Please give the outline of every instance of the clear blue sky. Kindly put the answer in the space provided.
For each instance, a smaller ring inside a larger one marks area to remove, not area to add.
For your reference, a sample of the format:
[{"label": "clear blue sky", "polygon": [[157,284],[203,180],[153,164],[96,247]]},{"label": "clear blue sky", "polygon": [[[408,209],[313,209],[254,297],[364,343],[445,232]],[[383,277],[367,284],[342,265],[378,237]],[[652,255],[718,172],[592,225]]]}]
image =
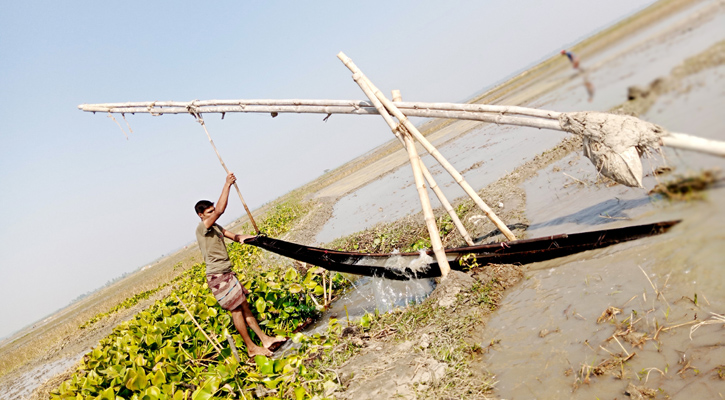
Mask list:
[{"label": "clear blue sky", "polygon": [[[77,104],[128,101],[252,98],[300,98],[363,99],[363,95],[335,54],[344,50],[382,90],[398,89],[410,101],[463,101],[481,89],[653,2],[649,0],[577,1],[400,1],[352,2],[193,2],[3,1],[0,17],[0,292],[0,337],[6,336],[108,281],[194,240],[193,231],[197,222],[192,205],[201,198],[216,200],[225,176],[200,126],[189,116],[127,116],[133,131],[128,141],[109,117],[80,112]],[[207,115],[207,125],[227,165],[236,173],[246,200],[253,209],[392,138],[383,120],[375,117],[333,116],[324,124],[320,115],[306,116],[284,114],[274,119],[266,115],[227,115],[224,121]],[[239,201],[232,199],[223,223],[227,223],[244,213]]]}]

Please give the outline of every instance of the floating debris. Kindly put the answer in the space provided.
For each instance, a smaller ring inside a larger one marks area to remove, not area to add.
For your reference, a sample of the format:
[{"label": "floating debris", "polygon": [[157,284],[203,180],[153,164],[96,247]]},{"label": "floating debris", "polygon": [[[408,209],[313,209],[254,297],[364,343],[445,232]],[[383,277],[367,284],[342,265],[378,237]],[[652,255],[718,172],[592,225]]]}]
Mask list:
[{"label": "floating debris", "polygon": [[719,179],[720,170],[715,169],[705,170],[697,174],[678,176],[671,180],[657,185],[649,192],[650,195],[655,194],[659,194],[671,200],[699,200],[704,197],[702,192],[709,187]]}]

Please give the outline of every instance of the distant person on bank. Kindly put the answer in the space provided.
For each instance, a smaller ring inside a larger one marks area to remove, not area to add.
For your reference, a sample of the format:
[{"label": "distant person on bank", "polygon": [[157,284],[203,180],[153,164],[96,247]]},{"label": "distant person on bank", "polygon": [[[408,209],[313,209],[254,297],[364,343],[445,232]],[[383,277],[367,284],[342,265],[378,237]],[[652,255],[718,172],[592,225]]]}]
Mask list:
[{"label": "distant person on bank", "polygon": [[[196,230],[196,237],[206,265],[206,280],[211,291],[221,307],[231,312],[232,318],[235,326],[241,335],[246,345],[249,357],[260,355],[271,356],[272,352],[268,349],[275,343],[285,341],[284,337],[270,337],[263,332],[252,312],[246,297],[249,292],[240,283],[231,268],[231,264],[225,244],[224,237],[241,243],[254,236],[235,234],[226,230],[215,222],[226,210],[231,185],[237,180],[233,173],[228,173],[223,189],[216,206],[208,200],[200,200],[195,206],[195,210],[201,221]],[[250,326],[261,340],[262,346],[256,345],[252,340],[246,327]]]},{"label": "distant person on bank", "polygon": [[566,56],[569,60],[571,64],[574,69],[579,69],[580,61],[578,56],[571,52],[566,50],[561,50],[561,54]]}]

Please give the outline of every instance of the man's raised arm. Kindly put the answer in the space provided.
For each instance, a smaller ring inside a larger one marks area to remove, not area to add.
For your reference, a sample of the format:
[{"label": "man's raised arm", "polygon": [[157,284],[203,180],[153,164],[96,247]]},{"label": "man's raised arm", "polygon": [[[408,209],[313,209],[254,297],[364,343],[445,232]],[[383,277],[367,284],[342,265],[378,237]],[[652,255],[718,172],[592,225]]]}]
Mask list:
[{"label": "man's raised arm", "polygon": [[227,176],[223,188],[222,192],[216,205],[214,211],[204,218],[203,221],[206,228],[210,228],[218,219],[224,212],[227,206],[230,189],[231,185],[237,180],[234,174],[230,172]]}]

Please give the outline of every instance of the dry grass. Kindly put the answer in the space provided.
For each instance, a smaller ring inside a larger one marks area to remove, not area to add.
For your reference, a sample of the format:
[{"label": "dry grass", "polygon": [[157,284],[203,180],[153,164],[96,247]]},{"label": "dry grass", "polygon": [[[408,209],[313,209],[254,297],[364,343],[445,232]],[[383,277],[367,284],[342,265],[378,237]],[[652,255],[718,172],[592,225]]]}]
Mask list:
[{"label": "dry grass", "polygon": [[[685,380],[687,371],[693,371],[693,376],[704,375],[723,380],[722,366],[716,366],[709,371],[701,371],[693,366],[691,358],[682,353],[678,368],[673,370],[671,364],[662,359],[662,365],[649,366],[634,372],[628,363],[637,356],[637,352],[652,352],[644,347],[648,342],[652,342],[658,353],[664,353],[666,348],[672,345],[671,339],[662,339],[663,333],[689,327],[689,341],[697,342],[696,332],[699,328],[709,325],[725,326],[725,316],[712,312],[706,318],[699,318],[695,312],[695,319],[677,323],[670,323],[670,314],[677,309],[684,316],[688,316],[688,310],[700,310],[696,293],[693,299],[686,297],[672,303],[666,299],[664,291],[669,280],[669,274],[659,286],[642,268],[643,273],[652,289],[653,296],[646,291],[640,295],[636,295],[620,307],[610,306],[602,312],[596,324],[609,323],[612,327],[614,332],[595,349],[588,343],[594,340],[584,341],[592,350],[601,351],[600,356],[587,364],[581,364],[566,371],[566,375],[574,375],[573,390],[584,384],[590,384],[595,378],[608,375],[624,381],[631,380],[647,384],[653,371],[658,372],[661,379],[672,379],[673,373]],[[645,309],[630,308],[629,313],[624,313],[625,306],[640,296]],[[652,390],[642,386],[629,389],[647,392]],[[676,305],[683,301],[685,305]],[[652,302],[647,302],[648,297]]]}]

